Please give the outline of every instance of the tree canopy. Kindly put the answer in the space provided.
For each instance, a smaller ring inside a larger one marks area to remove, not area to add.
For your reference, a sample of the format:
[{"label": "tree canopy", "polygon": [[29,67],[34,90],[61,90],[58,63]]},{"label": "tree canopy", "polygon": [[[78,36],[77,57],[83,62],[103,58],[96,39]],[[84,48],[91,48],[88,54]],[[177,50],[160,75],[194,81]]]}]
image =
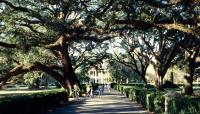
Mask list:
[{"label": "tree canopy", "polygon": [[[9,79],[15,76],[20,76],[28,72],[41,71],[50,75],[61,84],[64,88],[71,88],[73,84],[80,82],[75,74],[75,69],[82,65],[82,63],[91,64],[93,60],[98,61],[106,57],[108,57],[107,54],[99,51],[99,54],[96,50],[106,50],[109,43],[106,40],[122,38],[127,34],[138,34],[142,32],[151,39],[147,41],[143,39],[146,49],[148,49],[157,61],[158,74],[162,82],[162,78],[171,64],[171,62],[177,54],[176,49],[183,49],[184,51],[195,50],[194,53],[190,52],[190,65],[192,61],[196,65],[190,68],[197,68],[200,62],[195,59],[199,57],[200,31],[199,27],[200,15],[200,4],[199,0],[117,0],[0,0],[0,54],[1,52],[0,63],[3,67],[0,69],[1,75],[1,85],[5,84]],[[153,38],[156,42],[157,47],[152,47]],[[139,39],[139,37],[132,37],[135,39]],[[162,68],[159,64],[164,65]],[[137,30],[141,32],[134,32]],[[162,62],[166,59],[165,63]],[[155,52],[156,48],[158,52]],[[192,43],[187,43],[189,41]]]}]

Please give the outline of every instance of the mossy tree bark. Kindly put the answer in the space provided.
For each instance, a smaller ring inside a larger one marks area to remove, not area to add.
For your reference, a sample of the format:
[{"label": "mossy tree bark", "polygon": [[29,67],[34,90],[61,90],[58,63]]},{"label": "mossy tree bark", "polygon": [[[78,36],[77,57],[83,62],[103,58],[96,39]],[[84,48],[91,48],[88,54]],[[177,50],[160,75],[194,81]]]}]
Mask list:
[{"label": "mossy tree bark", "polygon": [[189,51],[191,52],[185,51],[185,58],[186,66],[186,70],[188,74],[189,75],[185,75],[184,78],[184,86],[183,90],[184,94],[188,95],[192,95],[193,93],[193,82],[195,71],[195,70],[199,65],[199,55],[200,51],[199,53],[200,46],[196,46],[198,47],[192,47],[195,49],[191,50]]}]

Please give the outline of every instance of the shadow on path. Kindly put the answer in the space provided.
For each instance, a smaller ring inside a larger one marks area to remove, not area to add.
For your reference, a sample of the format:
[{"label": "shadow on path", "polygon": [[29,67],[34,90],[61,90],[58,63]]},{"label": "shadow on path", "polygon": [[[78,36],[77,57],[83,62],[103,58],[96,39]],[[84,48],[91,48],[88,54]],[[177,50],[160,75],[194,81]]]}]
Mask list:
[{"label": "shadow on path", "polygon": [[118,92],[114,90],[113,89],[112,93],[108,93],[107,89],[105,89],[105,92],[102,97],[94,96],[94,98],[89,98],[85,97],[78,99],[80,100],[72,101],[68,105],[55,109],[54,111],[47,113],[50,114],[117,114],[121,113],[126,114],[149,114],[149,112],[145,110],[142,106],[137,104],[138,103],[132,102],[130,101]]}]

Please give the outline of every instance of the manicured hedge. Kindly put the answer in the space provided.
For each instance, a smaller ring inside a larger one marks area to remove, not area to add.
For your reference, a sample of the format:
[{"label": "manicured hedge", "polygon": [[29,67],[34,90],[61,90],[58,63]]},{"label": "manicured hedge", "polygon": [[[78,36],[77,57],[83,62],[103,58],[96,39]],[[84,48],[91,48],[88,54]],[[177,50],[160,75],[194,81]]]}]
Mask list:
[{"label": "manicured hedge", "polygon": [[129,89],[129,93],[128,98],[132,101],[137,101],[137,99],[138,99],[136,95],[136,90],[139,89],[134,87]]},{"label": "manicured hedge", "polygon": [[123,95],[123,89],[124,85],[117,85],[116,87],[118,91],[122,93]]},{"label": "manicured hedge", "polygon": [[147,95],[149,94],[156,93],[157,92],[155,88],[148,89],[144,88],[140,88],[140,89],[137,88],[135,92],[136,100],[137,102],[141,104],[146,108],[147,108]]},{"label": "manicured hedge", "polygon": [[168,109],[169,109],[167,113],[168,114],[200,114],[200,97],[196,97],[186,96],[188,97],[177,98],[173,98],[169,100],[168,105],[169,106]]},{"label": "manicured hedge", "polygon": [[[141,104],[151,112],[153,112],[156,114],[195,114],[200,114],[200,98],[198,97],[185,97],[173,98],[168,101],[167,99],[167,101],[168,105],[165,105],[165,96],[167,93],[167,91],[158,91],[154,88],[148,89],[136,86],[130,86],[129,84],[127,85],[116,85],[116,87],[114,87],[128,98],[133,101],[136,101]],[[169,108],[168,112],[165,112],[166,107],[168,110]],[[178,89],[174,89],[175,92]],[[172,90],[171,88],[170,90]]]},{"label": "manicured hedge", "polygon": [[164,103],[165,99],[164,94],[167,92],[157,92],[156,89],[150,89],[134,87],[127,86],[123,86],[124,90],[123,88],[124,93],[126,96],[127,97],[131,100],[135,101],[143,106],[149,110],[149,111],[154,112],[157,114],[163,113],[164,111],[164,107],[165,107]]},{"label": "manicured hedge", "polygon": [[165,83],[161,86],[164,88],[179,88],[179,86],[170,81],[165,81]]},{"label": "manicured hedge", "polygon": [[68,101],[68,96],[67,92],[61,91],[52,91],[50,92],[44,92],[29,94],[14,95],[10,96],[6,96],[0,97],[0,110],[1,114],[38,114],[39,112],[43,112],[47,110],[49,108],[51,108],[60,104],[64,103]]},{"label": "manicured hedge", "polygon": [[[125,93],[123,92],[127,93],[129,91],[124,89],[128,89],[133,88],[133,89],[135,88],[139,89],[144,88],[144,84],[140,83],[133,83],[131,84],[126,84],[114,85],[114,87],[113,88],[119,91],[123,94]],[[155,88],[153,85],[149,84],[148,83],[147,88]]]},{"label": "manicured hedge", "polygon": [[128,98],[133,101],[135,101],[143,106],[152,112],[156,112],[156,114],[163,113],[164,111],[164,99],[165,101],[163,94],[164,96],[165,92],[157,92],[155,88],[148,89],[144,88],[143,88],[140,86],[121,85],[117,85],[117,87],[116,87],[118,91],[119,91],[123,94]]},{"label": "manicured hedge", "polygon": [[111,88],[114,88],[117,84],[118,83],[111,83]]},{"label": "manicured hedge", "polygon": [[81,84],[81,86],[82,92],[86,92],[86,88],[87,88],[86,84]]},{"label": "manicured hedge", "polygon": [[166,92],[156,92],[148,94],[146,96],[146,108],[151,112],[155,112],[156,114],[160,114],[164,113],[165,109],[165,99],[164,94],[166,94]]}]

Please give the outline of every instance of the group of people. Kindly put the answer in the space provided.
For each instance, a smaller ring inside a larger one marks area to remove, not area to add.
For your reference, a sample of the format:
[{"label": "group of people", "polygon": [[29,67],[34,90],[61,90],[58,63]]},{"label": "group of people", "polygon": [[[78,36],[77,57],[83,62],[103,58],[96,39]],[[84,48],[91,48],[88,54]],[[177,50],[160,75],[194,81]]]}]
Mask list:
[{"label": "group of people", "polygon": [[93,94],[96,93],[97,93],[97,94],[100,98],[103,94],[105,85],[107,87],[109,92],[111,92],[111,85],[109,84],[105,84],[107,85],[101,84],[103,85],[99,85],[97,89],[95,91],[92,86],[88,85],[87,86],[86,91],[87,89],[87,96],[89,97],[93,97]]},{"label": "group of people", "polygon": [[101,97],[103,95],[104,89],[104,85],[99,85],[96,91],[94,92],[97,92],[99,97]]},{"label": "group of people", "polygon": [[[102,84],[104,85],[99,85],[97,89],[95,90],[93,89],[93,85],[91,84],[87,84],[86,87],[87,96],[89,97],[93,97],[93,94],[96,93],[97,93],[100,98],[103,94],[104,90],[104,86],[106,86],[107,87],[109,92],[111,92],[111,88],[110,84],[105,84],[107,85]],[[74,98],[78,99],[79,95],[80,89],[76,83],[74,86],[74,92],[73,90],[74,95]]]}]

